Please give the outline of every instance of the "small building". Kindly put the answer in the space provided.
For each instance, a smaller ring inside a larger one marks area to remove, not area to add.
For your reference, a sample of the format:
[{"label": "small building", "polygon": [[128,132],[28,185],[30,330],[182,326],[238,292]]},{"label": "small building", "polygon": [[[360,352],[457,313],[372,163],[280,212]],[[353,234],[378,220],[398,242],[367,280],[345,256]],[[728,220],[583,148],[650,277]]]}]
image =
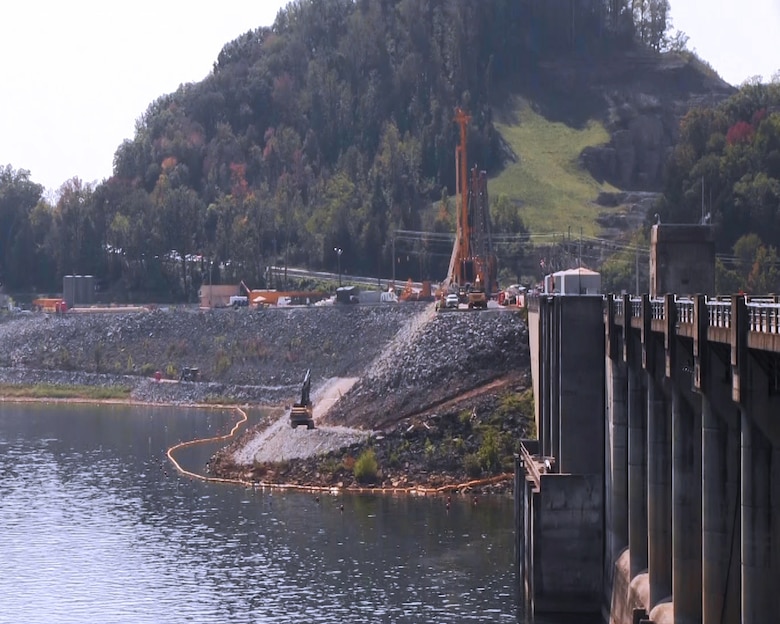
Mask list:
[{"label": "small building", "polygon": [[231,298],[241,294],[239,285],[206,285],[201,286],[199,290],[199,297],[200,307],[206,308],[229,307],[231,304]]},{"label": "small building", "polygon": [[650,297],[659,297],[670,292],[682,295],[715,293],[715,243],[713,226],[705,224],[655,224],[651,231],[650,268]]},{"label": "small building", "polygon": [[601,294],[601,277],[599,273],[583,267],[561,271],[545,276],[545,292],[550,294],[573,295],[596,295]]}]

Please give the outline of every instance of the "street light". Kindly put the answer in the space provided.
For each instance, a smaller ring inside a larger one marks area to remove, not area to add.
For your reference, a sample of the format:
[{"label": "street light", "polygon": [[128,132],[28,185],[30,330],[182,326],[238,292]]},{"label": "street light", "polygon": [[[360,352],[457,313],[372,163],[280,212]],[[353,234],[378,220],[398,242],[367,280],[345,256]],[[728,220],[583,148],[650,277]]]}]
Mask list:
[{"label": "street light", "polygon": [[338,247],[334,247],[334,251],[335,251],[337,255],[338,265],[338,270],[339,286],[340,288],[342,284],[341,275],[341,265],[340,261],[342,253],[343,253],[343,249],[342,249]]}]

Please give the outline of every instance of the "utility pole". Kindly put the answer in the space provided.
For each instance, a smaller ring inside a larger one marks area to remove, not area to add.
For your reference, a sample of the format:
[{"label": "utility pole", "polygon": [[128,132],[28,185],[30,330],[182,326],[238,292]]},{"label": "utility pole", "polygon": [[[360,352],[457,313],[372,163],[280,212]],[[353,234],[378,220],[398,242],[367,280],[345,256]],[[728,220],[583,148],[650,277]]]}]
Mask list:
[{"label": "utility pole", "polygon": [[640,294],[639,277],[639,250],[637,249],[635,253],[635,273],[636,287],[635,294],[638,295]]},{"label": "utility pole", "polygon": [[395,285],[396,273],[395,274],[396,268],[396,258],[395,239],[394,235],[391,240],[392,246],[392,279],[393,285]]},{"label": "utility pole", "polygon": [[339,289],[342,285],[341,272],[341,256],[343,252],[343,249],[338,247],[334,247],[334,251],[335,251],[337,255],[338,269],[338,279]]}]

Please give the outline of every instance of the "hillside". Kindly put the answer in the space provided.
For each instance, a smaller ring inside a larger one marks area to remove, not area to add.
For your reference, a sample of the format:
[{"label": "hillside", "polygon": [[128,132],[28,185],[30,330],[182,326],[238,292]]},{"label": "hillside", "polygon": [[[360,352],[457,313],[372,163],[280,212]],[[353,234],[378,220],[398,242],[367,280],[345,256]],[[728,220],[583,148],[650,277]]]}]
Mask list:
[{"label": "hillside", "polygon": [[452,113],[459,106],[472,115],[468,136],[470,158],[496,177],[496,200],[506,191],[507,207],[498,234],[522,233],[526,218],[533,232],[571,226],[595,233],[600,212],[620,212],[624,198],[614,196],[593,207],[603,190],[657,191],[678,120],[692,104],[718,100],[729,89],[686,58],[659,54],[665,25],[637,24],[625,1],[584,0],[572,13],[570,3],[517,0],[430,2],[383,0],[372,2],[298,0],[281,13],[273,27],[252,30],[225,45],[207,78],[158,97],[138,119],[135,135],[116,148],[113,176],[94,188],[71,179],[53,206],[40,201],[42,190],[22,173],[7,170],[0,183],[0,226],[15,233],[13,246],[0,241],[0,272],[9,291],[59,291],[63,274],[93,274],[120,300],[193,301],[200,283],[247,283],[256,288],[268,285],[267,266],[285,264],[336,271],[338,248],[352,272],[439,280],[446,271],[446,258],[429,252],[423,239],[393,256],[396,231],[452,231],[451,217],[444,209],[429,219],[431,205],[455,194],[453,155],[458,136]]},{"label": "hillside", "polygon": [[575,60],[544,64],[537,75],[538,81],[524,79],[513,85],[519,95],[510,95],[496,108],[496,128],[512,150],[502,171],[491,180],[491,194],[504,194],[518,206],[524,223],[532,234],[564,233],[570,228],[587,236],[612,237],[627,233],[641,223],[649,206],[648,197],[658,196],[663,189],[665,162],[679,138],[681,119],[696,106],[715,106],[736,91],[691,56],[671,54],[659,55],[627,51],[609,58],[587,63]]}]

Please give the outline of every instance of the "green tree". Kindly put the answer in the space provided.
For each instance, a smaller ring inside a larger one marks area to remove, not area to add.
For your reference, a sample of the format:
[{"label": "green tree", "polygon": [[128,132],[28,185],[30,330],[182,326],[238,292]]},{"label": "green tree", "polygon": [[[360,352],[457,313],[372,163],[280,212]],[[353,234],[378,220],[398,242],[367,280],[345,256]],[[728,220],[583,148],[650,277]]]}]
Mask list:
[{"label": "green tree", "polygon": [[31,181],[29,170],[15,170],[9,165],[0,168],[0,283],[13,290],[30,285],[29,279],[30,255],[33,248],[30,242],[29,215],[38,203],[43,193],[43,187]]}]

